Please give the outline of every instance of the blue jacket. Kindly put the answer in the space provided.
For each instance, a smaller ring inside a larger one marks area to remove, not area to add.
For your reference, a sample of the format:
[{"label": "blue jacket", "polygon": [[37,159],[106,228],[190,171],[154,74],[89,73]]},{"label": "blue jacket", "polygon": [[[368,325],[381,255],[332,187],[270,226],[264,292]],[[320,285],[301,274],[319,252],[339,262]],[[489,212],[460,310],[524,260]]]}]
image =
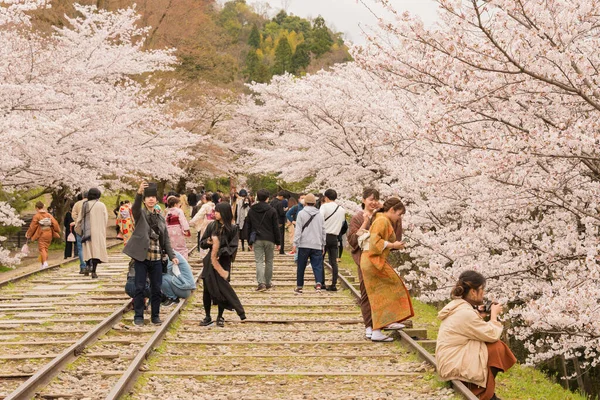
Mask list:
[{"label": "blue jacket", "polygon": [[293,222],[297,220],[297,216],[298,214],[304,207],[303,205],[299,203],[300,204],[295,205],[288,210],[286,214],[286,217],[289,222]]}]

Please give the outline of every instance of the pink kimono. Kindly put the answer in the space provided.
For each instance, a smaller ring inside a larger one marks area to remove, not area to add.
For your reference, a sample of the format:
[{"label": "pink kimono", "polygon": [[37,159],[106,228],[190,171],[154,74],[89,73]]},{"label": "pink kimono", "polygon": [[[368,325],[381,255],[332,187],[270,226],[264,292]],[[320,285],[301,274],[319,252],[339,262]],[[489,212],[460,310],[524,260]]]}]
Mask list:
[{"label": "pink kimono", "polygon": [[183,211],[180,208],[175,207],[168,209],[166,216],[167,227],[171,244],[173,250],[179,252],[187,261],[188,257],[188,250],[186,246],[186,237],[190,235],[190,228]]}]

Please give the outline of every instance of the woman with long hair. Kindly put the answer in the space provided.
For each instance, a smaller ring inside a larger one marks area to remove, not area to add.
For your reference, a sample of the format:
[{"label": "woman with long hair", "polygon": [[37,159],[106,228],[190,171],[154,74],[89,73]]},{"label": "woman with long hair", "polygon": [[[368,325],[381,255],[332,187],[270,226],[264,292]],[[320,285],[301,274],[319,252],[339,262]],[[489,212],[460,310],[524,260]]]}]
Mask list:
[{"label": "woman with long hair", "polygon": [[169,234],[169,236],[173,250],[179,252],[187,261],[188,257],[188,250],[186,244],[186,237],[191,237],[189,224],[181,207],[181,199],[171,195],[167,200],[168,209],[165,217]]},{"label": "woman with long hair", "polygon": [[391,250],[404,249],[404,244],[396,234],[396,227],[402,223],[402,216],[405,212],[405,207],[399,198],[393,197],[384,202],[383,206],[375,216],[370,228],[369,250],[362,253],[360,267],[369,301],[371,306],[372,324],[371,340],[379,342],[389,342],[394,340],[382,333],[380,329],[401,329],[405,326],[401,322],[415,315],[408,291],[400,278],[387,260]]},{"label": "woman with long hair", "polygon": [[217,326],[224,327],[224,321],[223,314],[225,309],[236,311],[242,321],[246,319],[245,312],[237,295],[229,283],[230,277],[231,264],[237,250],[239,237],[237,226],[233,224],[233,216],[231,206],[226,202],[221,202],[215,206],[215,221],[209,224],[202,237],[200,243],[201,247],[210,250],[203,260],[204,266],[201,277],[203,281],[203,303],[205,311],[205,318],[200,322],[200,326],[209,326],[213,324],[211,316],[211,304],[216,304],[218,308]]},{"label": "woman with long hair", "polygon": [[40,200],[35,204],[36,213],[33,217],[29,228],[25,236],[32,241],[38,241],[39,257],[42,269],[48,267],[48,249],[53,238],[60,238],[60,228],[58,223],[52,215],[46,211],[44,204]]}]

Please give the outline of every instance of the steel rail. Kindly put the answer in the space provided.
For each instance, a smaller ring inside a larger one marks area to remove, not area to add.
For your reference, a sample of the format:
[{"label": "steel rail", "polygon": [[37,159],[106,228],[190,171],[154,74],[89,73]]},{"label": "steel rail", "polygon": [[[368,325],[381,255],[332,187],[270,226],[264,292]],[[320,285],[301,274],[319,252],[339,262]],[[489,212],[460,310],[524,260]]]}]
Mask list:
[{"label": "steel rail", "polygon": [[[127,369],[121,376],[117,383],[113,387],[105,399],[108,400],[117,400],[128,390],[132,387],[139,375],[139,370],[143,363],[148,357],[164,337],[171,325],[177,318],[188,301],[191,296],[177,304],[177,305],[160,327],[143,347],[132,361]],[[197,245],[189,251],[190,254],[197,249]],[[198,283],[201,273],[196,276],[196,284]]]},{"label": "steel rail", "polygon": [[[6,400],[20,400],[31,399],[36,395],[36,391],[50,382],[56,375],[62,371],[67,364],[78,358],[89,345],[93,343],[101,336],[107,332],[122,319],[123,315],[131,309],[132,305],[131,300],[127,300],[125,304],[114,312],[50,362],[45,365],[16,389],[3,399]],[[171,312],[165,322],[150,339],[151,345],[146,344],[142,350],[150,347],[166,334],[166,330],[179,312],[185,301],[180,303],[176,309]],[[23,279],[26,275],[23,275],[12,279],[18,280]],[[40,271],[36,271],[27,275],[30,275],[48,270],[49,268]],[[111,248],[121,244],[117,243],[106,247]],[[61,264],[52,266],[52,268],[58,268]],[[190,252],[193,252],[197,246],[194,246]]]},{"label": "steel rail", "polygon": [[[79,260],[79,257],[71,257],[73,258],[66,259],[54,264],[49,265],[49,266],[43,269],[37,269],[18,276],[17,276],[0,281],[0,288],[7,285],[21,280],[37,274],[52,270],[57,269],[69,263]],[[122,244],[122,242],[117,242],[106,246],[107,249],[111,249],[117,246]]]},{"label": "steel rail", "polygon": [[[402,331],[395,331],[400,339],[408,346],[410,350],[417,353],[423,360],[432,365],[437,369],[437,364],[434,356],[425,349],[406,333]],[[451,382],[454,390],[462,395],[466,400],[479,400],[460,380],[452,380]],[[360,300],[361,296],[359,291],[355,288],[353,284],[347,280],[345,276],[338,274],[338,278],[341,282],[343,286],[347,288],[357,300]],[[324,265],[332,271],[332,267],[328,262],[324,262]]]}]

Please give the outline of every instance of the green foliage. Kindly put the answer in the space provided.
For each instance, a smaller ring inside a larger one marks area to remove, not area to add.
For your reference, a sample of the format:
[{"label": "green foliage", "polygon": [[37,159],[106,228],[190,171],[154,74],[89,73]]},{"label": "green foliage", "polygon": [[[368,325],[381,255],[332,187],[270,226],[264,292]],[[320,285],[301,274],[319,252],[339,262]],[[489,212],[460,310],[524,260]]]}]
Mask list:
[{"label": "green foliage", "polygon": [[287,37],[282,37],[279,41],[275,51],[275,62],[273,68],[273,75],[279,75],[292,71],[292,57],[293,55],[291,47]]},{"label": "green foliage", "polygon": [[325,24],[325,20],[320,16],[315,19],[313,26],[312,38],[311,45],[311,49],[314,54],[319,57],[326,53],[330,51],[334,42],[328,29]]},{"label": "green foliage", "polygon": [[261,43],[261,38],[260,33],[256,24],[254,24],[250,33],[249,40],[248,38],[248,43],[253,49],[257,49],[260,47]]},{"label": "green foliage", "polygon": [[310,64],[311,60],[310,49],[309,45],[305,41],[296,47],[296,51],[292,57],[291,64],[291,73],[297,74],[302,71],[306,69]]},{"label": "green foliage", "polygon": [[517,399],[526,399],[537,400],[541,399],[548,400],[585,400],[586,396],[568,391],[558,384],[552,382],[541,372],[533,368],[520,365],[516,365],[506,373],[501,373],[497,376],[496,383],[496,392],[500,398]]}]

